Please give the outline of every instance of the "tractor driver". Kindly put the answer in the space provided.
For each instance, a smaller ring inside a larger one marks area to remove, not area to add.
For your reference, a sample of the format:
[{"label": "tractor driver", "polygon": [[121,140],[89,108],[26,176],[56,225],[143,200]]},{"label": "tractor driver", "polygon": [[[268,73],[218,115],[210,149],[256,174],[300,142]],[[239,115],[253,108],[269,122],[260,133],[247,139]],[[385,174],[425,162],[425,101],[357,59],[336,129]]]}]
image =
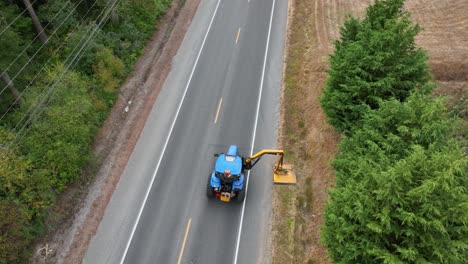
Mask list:
[{"label": "tractor driver", "polygon": [[226,182],[224,183],[231,183],[235,181],[236,179],[237,181],[236,177],[232,177],[234,176],[232,175],[230,170],[225,170],[224,173],[224,179],[222,179]]}]

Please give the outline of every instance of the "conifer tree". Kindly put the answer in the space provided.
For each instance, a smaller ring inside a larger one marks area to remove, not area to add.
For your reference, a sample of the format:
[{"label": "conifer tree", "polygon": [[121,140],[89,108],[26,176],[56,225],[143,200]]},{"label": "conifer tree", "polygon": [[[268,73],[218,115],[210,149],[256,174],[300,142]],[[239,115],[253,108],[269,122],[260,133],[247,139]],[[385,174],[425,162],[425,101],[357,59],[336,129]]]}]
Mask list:
[{"label": "conifer tree", "polygon": [[[10,73],[14,76],[24,63],[26,63],[23,58],[13,64],[24,47],[24,33],[20,30],[31,26],[30,20],[21,17],[17,20],[16,17],[19,13],[14,6],[8,6],[4,3],[0,2],[0,37],[0,91],[4,88],[8,88],[13,96],[17,104],[22,104],[24,101],[15,85],[14,81],[10,77]],[[0,95],[0,111],[2,111],[4,107],[4,100],[6,99],[9,101],[4,95]],[[9,26],[9,22],[14,20],[16,19],[15,24]]]},{"label": "conifer tree", "polygon": [[395,98],[400,101],[404,101],[409,95],[411,91],[430,81],[430,76],[426,62],[427,58],[424,51],[416,47],[414,37],[420,32],[420,27],[412,23],[408,13],[403,10],[403,0],[377,0],[374,4],[367,9],[365,18],[361,20],[353,17],[348,18],[340,31],[341,37],[335,43],[335,52],[330,57],[330,69],[326,87],[320,100],[322,107],[329,119],[329,123],[341,131],[350,131],[354,127],[359,124],[364,113],[370,109],[376,109],[380,101]]},{"label": "conifer tree", "polygon": [[450,139],[450,124],[441,101],[433,101],[427,96],[415,93],[404,103],[394,100],[383,102],[378,110],[368,112],[364,117],[362,128],[356,129],[350,137],[343,137],[340,146],[340,152],[333,164],[336,174],[336,188],[330,191],[331,198],[324,214],[325,223],[322,234],[323,241],[334,263],[465,263],[468,245],[468,187],[467,160],[458,144]]},{"label": "conifer tree", "polygon": [[23,2],[32,20],[33,24],[35,28],[39,38],[42,41],[40,42],[47,43],[48,41],[48,37],[45,32],[43,27],[35,11],[33,6],[30,1],[31,0],[23,0]]}]

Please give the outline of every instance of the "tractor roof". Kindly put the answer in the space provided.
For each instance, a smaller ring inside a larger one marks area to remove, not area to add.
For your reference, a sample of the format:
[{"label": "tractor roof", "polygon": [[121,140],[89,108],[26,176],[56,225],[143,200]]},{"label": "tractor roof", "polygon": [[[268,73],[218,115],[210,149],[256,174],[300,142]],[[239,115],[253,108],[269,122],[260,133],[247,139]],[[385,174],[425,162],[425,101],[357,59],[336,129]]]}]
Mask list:
[{"label": "tractor roof", "polygon": [[215,166],[215,170],[220,173],[224,173],[225,170],[230,170],[232,175],[238,175],[241,173],[242,167],[242,159],[237,154],[238,149],[237,146],[231,145],[228,150],[227,154],[222,154],[217,158]]}]

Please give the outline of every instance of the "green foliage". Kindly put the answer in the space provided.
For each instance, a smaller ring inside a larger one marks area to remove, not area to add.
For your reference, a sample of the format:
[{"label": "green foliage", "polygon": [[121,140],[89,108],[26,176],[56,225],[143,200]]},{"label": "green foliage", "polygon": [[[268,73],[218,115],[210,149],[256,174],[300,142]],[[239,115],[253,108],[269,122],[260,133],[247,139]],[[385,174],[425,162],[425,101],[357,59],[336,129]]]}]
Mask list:
[{"label": "green foliage", "polygon": [[[451,121],[448,117],[442,99],[432,100],[429,96],[418,93],[414,93],[407,102],[401,103],[395,99],[383,102],[378,110],[370,111],[364,116],[362,126],[356,130],[351,138],[343,137],[341,143],[343,146],[343,152],[350,155],[350,159],[354,157],[367,155],[378,164],[384,164],[389,158],[396,160],[406,155],[410,145],[415,144],[419,145],[427,149],[432,145],[439,147],[444,146],[451,137]],[[374,148],[375,150],[385,149],[385,155],[379,156],[379,152],[373,153]],[[359,148],[348,147],[348,143],[353,146],[357,143],[361,144]],[[335,162],[339,163],[340,158]],[[341,168],[345,171],[346,167]],[[353,140],[350,144],[349,140]]]},{"label": "green foliage", "polygon": [[[12,201],[18,204],[22,205],[22,213],[27,216],[28,220],[41,215],[42,211],[48,207],[53,202],[53,197],[50,188],[50,180],[41,172],[42,170],[35,168],[27,158],[18,154],[16,148],[8,152],[0,161],[0,199],[5,200]],[[2,142],[6,139],[12,139],[13,135],[4,130],[0,130],[0,139]]]},{"label": "green foliage", "polygon": [[133,24],[126,21],[122,21],[122,23],[114,27],[115,29],[106,31],[101,34],[98,41],[103,44],[113,49],[114,53],[125,62],[126,65],[132,65],[136,60],[136,59],[141,53],[146,43],[148,35],[141,31]]},{"label": "green foliage", "polygon": [[[48,103],[41,116],[32,123],[30,130],[22,145],[27,155],[31,160],[35,167],[45,169],[53,187],[60,191],[64,188],[66,184],[79,177],[81,172],[81,168],[85,165],[89,158],[89,147],[96,125],[96,118],[90,98],[87,93],[88,84],[85,78],[81,75],[71,72],[65,72],[61,65],[55,67],[48,78],[55,81],[63,75],[62,81],[56,86],[57,92]],[[33,102],[37,95],[44,87],[36,86],[26,99],[25,110]]]},{"label": "green foliage", "polygon": [[[11,29],[7,29],[2,35],[2,38],[0,38],[0,68],[2,72],[13,62],[16,57],[22,50],[21,44],[21,40],[20,35]],[[6,27],[1,27],[0,30],[2,30]]]},{"label": "green foliage", "polygon": [[104,91],[108,93],[115,93],[116,89],[120,83],[121,79],[124,74],[124,65],[122,61],[117,57],[115,57],[110,49],[101,46],[96,53],[97,62],[93,67],[97,81]]},{"label": "green foliage", "polygon": [[383,102],[378,110],[371,111],[364,116],[362,128],[357,128],[350,137],[343,137],[340,146],[340,152],[333,164],[336,174],[336,188],[330,191],[331,198],[325,212],[325,224],[322,235],[324,243],[335,263],[463,263],[466,259],[468,244],[468,189],[467,160],[459,146],[451,140],[450,131],[451,127],[441,101],[433,101],[427,96],[416,94],[408,97],[408,102],[402,103],[396,100]]},{"label": "green foliage", "polygon": [[[76,60],[80,59],[79,60],[74,68],[75,70],[88,75],[92,75],[93,73],[92,67],[96,62],[96,52],[98,45],[95,38],[88,38],[91,33],[95,30],[98,30],[97,36],[102,32],[100,29],[96,29],[97,25],[92,23],[89,24],[81,26],[75,31],[70,34],[62,48],[57,52],[60,54],[55,54],[65,63],[70,63],[76,56]],[[87,43],[85,48],[81,49],[85,43]],[[81,50],[80,56],[77,56],[79,50]]]},{"label": "green foliage", "polygon": [[[20,11],[16,5],[7,5],[2,0],[0,3],[0,30],[2,31],[11,23],[12,23],[8,30],[16,33],[20,38],[20,44],[22,45],[28,42],[33,37],[35,33],[33,31],[32,26],[32,22],[29,16],[23,16],[17,17],[20,15]],[[3,40],[9,38],[4,37],[5,32],[1,34]],[[16,48],[15,46],[11,48]]]},{"label": "green foliage", "polygon": [[[19,263],[21,258],[27,253],[26,248],[32,239],[33,235],[36,231],[34,226],[32,226],[36,219],[42,217],[44,211],[53,201],[53,194],[50,189],[49,179],[39,172],[42,170],[35,170],[30,161],[25,157],[20,155],[16,149],[10,149],[0,160],[0,263]],[[15,136],[0,127],[0,141],[12,140]]]},{"label": "green foliage", "polygon": [[324,242],[335,263],[462,263],[466,256],[468,231],[466,224],[468,217],[466,170],[467,163],[458,149],[445,148],[439,151],[425,150],[419,146],[413,146],[410,155],[388,166],[361,158],[355,159],[353,163],[347,164],[353,168],[354,174],[341,174],[341,177],[347,177],[345,185],[337,187],[330,192],[331,199],[325,213]]},{"label": "green foliage", "polygon": [[[16,56],[20,52],[20,39],[18,34],[11,30],[6,30],[2,35],[0,39],[0,76],[4,71],[8,74],[12,73],[16,67],[12,69],[11,68],[6,72],[8,66],[13,62]],[[12,95],[7,91],[6,93],[2,93],[0,97],[0,111],[4,113],[7,109],[10,103],[14,100]],[[6,82],[2,79],[0,79],[0,89],[6,86]],[[12,53],[13,50],[16,53]]]},{"label": "green foliage", "polygon": [[155,19],[160,16],[163,12],[166,5],[171,1],[165,0],[128,0],[121,3],[118,8],[118,12],[120,16],[121,21],[127,21],[135,25],[138,30],[143,32],[147,34],[153,31],[155,26],[154,23]]},{"label": "green foliage", "polygon": [[96,54],[96,64],[92,66],[95,73],[95,84],[91,91],[91,96],[94,106],[99,114],[99,120],[104,120],[107,115],[109,109],[113,106],[118,94],[118,88],[121,83],[125,73],[125,65],[119,58],[115,56],[110,49],[100,46]]},{"label": "green foliage", "polygon": [[171,1],[169,0],[130,0],[128,1],[122,1],[117,10],[117,14],[105,28],[103,33],[98,38],[98,42],[112,48],[115,54],[127,65],[132,65],[141,53],[149,36],[155,29],[155,20],[164,14]]},{"label": "green foliage", "polygon": [[467,161],[460,146],[454,141],[453,122],[448,116],[441,99],[434,100],[426,94],[433,89],[424,52],[415,46],[414,39],[420,28],[412,24],[407,13],[403,11],[403,0],[377,0],[367,11],[365,19],[349,18],[341,29],[341,38],[335,43],[336,49],[330,60],[331,67],[321,103],[330,123],[337,129],[349,133],[342,137],[339,147],[340,151],[333,165],[336,172],[336,187],[330,191],[330,200],[325,211],[322,238],[334,263],[465,263],[468,250],[468,188]]},{"label": "green foliage", "polygon": [[48,23],[52,24],[47,27],[47,31],[51,33],[57,31],[55,34],[61,35],[65,34],[71,30],[78,22],[78,15],[75,10],[74,12],[75,4],[68,0],[48,0],[46,5],[41,5],[37,13],[40,14],[42,19],[47,25]]},{"label": "green foliage", "polygon": [[[66,73],[64,69],[77,54],[90,35],[97,27],[96,17],[108,2],[99,0],[88,14],[88,8],[95,2],[87,0],[68,16],[78,2],[71,0],[50,0],[36,3],[35,8],[39,18],[44,24],[51,23],[46,30],[50,34],[58,29],[44,48],[33,59],[32,56],[43,43],[36,41],[7,72],[12,78],[31,57],[32,60],[13,83],[19,91],[25,91],[23,98],[26,102],[7,114],[0,124],[0,140],[15,137],[7,130],[14,127],[24,114],[28,117],[27,109],[38,106],[37,97],[63,76],[56,86],[51,98],[41,106],[40,115],[26,127],[19,149],[10,150],[8,156],[0,161],[0,244],[0,263],[25,263],[28,257],[28,246],[44,228],[44,217],[47,208],[53,205],[55,196],[78,177],[90,158],[90,145],[98,127],[103,122],[118,96],[118,88],[133,66],[155,28],[155,22],[165,11],[171,0],[139,0],[121,1],[120,5],[114,10],[109,21],[103,28],[97,29],[94,37],[90,39],[80,59]],[[6,68],[35,36],[30,17],[26,14],[19,17],[12,26],[5,31],[0,38],[0,73]],[[0,1],[0,30],[2,30],[20,14],[17,4],[9,5]],[[4,113],[12,101],[12,94],[7,92],[0,95],[0,113]],[[23,90],[50,57],[51,60],[28,90]],[[83,24],[78,24],[82,17]]]},{"label": "green foliage", "polygon": [[[21,52],[24,48],[25,45],[29,43],[30,39],[33,35],[32,30],[32,23],[30,18],[21,16],[17,19],[16,19],[19,14],[19,9],[15,6],[7,6],[4,2],[0,2],[0,32],[2,32],[0,40],[0,71],[4,71],[14,60]],[[17,67],[10,71],[10,74],[17,71]],[[14,21],[14,24],[8,25]]]},{"label": "green foliage", "polygon": [[30,241],[26,238],[24,234],[27,223],[27,217],[21,211],[19,207],[14,202],[1,199],[0,200],[0,263],[4,264],[11,263],[19,263],[20,256]]},{"label": "green foliage", "polygon": [[395,98],[400,101],[404,101],[413,90],[423,87],[427,93],[433,88],[427,84],[430,80],[430,76],[426,62],[427,58],[424,51],[416,47],[414,39],[420,29],[417,25],[413,25],[408,14],[402,10],[403,0],[378,0],[367,9],[366,17],[362,20],[350,17],[341,29],[341,38],[335,42],[335,52],[330,57],[330,68],[326,87],[320,100],[322,107],[329,119],[329,123],[339,130],[349,132],[361,122],[362,117],[368,110],[378,108],[380,101]]},{"label": "green foliage", "polygon": [[[32,24],[30,19],[20,16],[11,26],[7,27],[19,14],[17,6],[6,6],[4,2],[0,2],[0,32],[2,32],[0,39],[0,74],[5,71],[12,79],[29,59],[25,53],[17,59],[16,59],[23,50],[32,34],[31,32]],[[3,113],[13,101],[15,99],[10,92],[6,91],[0,95],[0,112]],[[19,91],[27,78],[23,74],[17,77],[13,83]],[[0,79],[0,90],[6,86],[6,83]],[[23,73],[27,73],[30,71],[31,65],[27,65]]]},{"label": "green foliage", "polygon": [[[17,156],[16,150],[11,150],[4,154],[2,152],[2,157],[0,160],[0,198],[18,201],[18,194],[20,194],[24,186],[24,181],[27,180],[27,175],[30,168],[30,163],[26,160],[20,156]],[[4,129],[0,129],[0,138],[1,142],[7,142],[11,141],[14,137],[14,135],[9,133]]]}]

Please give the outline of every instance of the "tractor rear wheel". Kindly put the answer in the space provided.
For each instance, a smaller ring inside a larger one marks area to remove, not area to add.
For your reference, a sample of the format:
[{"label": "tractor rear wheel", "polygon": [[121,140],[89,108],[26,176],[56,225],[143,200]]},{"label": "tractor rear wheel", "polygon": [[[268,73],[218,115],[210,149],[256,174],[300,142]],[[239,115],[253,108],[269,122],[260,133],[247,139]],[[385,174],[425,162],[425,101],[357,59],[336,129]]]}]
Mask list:
[{"label": "tractor rear wheel", "polygon": [[242,190],[238,192],[237,197],[237,201],[239,202],[243,202],[245,198],[245,191],[243,188]]},{"label": "tractor rear wheel", "polygon": [[239,192],[238,190],[237,197],[237,201],[239,202],[243,202],[245,198],[246,194],[246,184],[245,181],[242,188]]},{"label": "tractor rear wheel", "polygon": [[209,180],[206,187],[207,196],[208,198],[212,198],[216,195],[214,193],[214,189],[211,185]]}]

